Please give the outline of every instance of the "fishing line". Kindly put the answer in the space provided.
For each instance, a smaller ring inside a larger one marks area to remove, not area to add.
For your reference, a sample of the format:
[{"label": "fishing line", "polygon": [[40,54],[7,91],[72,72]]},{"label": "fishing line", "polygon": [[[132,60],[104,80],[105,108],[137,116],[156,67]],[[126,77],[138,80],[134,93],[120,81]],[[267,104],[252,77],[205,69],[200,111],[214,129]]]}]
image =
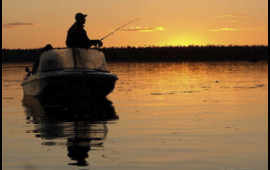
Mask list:
[{"label": "fishing line", "polygon": [[112,32],[105,36],[101,39],[100,38],[101,41],[108,37],[119,30],[127,25],[132,23],[136,21],[137,20],[139,20],[139,18],[137,18],[119,27]]}]

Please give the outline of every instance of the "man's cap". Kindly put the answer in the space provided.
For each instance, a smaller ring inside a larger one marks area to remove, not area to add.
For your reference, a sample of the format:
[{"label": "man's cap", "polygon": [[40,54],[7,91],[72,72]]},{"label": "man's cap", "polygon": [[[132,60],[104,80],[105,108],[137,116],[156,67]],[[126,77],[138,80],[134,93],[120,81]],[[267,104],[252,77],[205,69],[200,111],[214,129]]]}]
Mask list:
[{"label": "man's cap", "polygon": [[78,20],[79,20],[86,17],[87,15],[81,13],[77,13],[75,16],[75,19]]}]

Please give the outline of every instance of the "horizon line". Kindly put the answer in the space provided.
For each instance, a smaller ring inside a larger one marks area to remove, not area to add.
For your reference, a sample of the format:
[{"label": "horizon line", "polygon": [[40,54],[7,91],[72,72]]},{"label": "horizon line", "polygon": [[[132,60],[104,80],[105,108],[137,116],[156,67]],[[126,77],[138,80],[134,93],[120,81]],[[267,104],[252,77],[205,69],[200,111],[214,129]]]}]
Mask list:
[{"label": "horizon line", "polygon": [[[208,44],[210,45],[164,45],[160,46],[158,45],[140,46],[128,46],[130,45],[124,46],[117,46],[103,47],[99,49],[114,48],[156,48],[169,47],[180,48],[187,47],[185,48],[192,47],[263,47],[268,47],[268,43],[267,45],[262,44],[246,45],[214,45]],[[28,50],[41,49],[44,47],[40,47],[36,48],[2,48],[2,50]],[[69,47],[67,47],[55,47],[52,49],[65,49]],[[88,48],[91,49],[96,49],[94,48]]]}]

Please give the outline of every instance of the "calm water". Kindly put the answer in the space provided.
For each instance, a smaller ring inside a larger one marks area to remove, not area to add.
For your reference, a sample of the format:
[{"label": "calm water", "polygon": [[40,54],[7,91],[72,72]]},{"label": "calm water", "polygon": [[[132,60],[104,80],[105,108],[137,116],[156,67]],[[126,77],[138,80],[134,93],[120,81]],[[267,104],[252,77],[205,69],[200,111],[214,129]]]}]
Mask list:
[{"label": "calm water", "polygon": [[30,97],[23,97],[23,92],[20,83],[24,75],[24,67],[30,64],[2,64],[2,72],[2,138],[2,168],[6,170],[72,169],[85,170],[119,169],[170,170],[268,170],[268,63],[229,62],[207,63],[108,63],[109,69],[119,77],[114,92],[103,101],[59,101],[55,102],[38,100]]}]

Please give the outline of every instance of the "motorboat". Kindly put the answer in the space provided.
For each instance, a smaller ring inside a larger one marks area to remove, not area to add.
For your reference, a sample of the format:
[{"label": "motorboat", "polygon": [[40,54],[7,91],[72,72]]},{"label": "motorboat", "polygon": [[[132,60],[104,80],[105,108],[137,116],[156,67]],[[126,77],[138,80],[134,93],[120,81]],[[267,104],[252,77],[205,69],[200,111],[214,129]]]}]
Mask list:
[{"label": "motorboat", "polygon": [[105,56],[101,51],[94,49],[72,48],[67,48],[63,49],[53,49],[46,51],[42,53],[37,64],[36,71],[34,72],[27,67],[26,70],[28,73],[24,78],[22,82],[23,91],[25,95],[33,96],[52,97],[87,97],[96,98],[105,97],[113,91],[115,84],[118,79],[116,75],[111,73],[107,70],[107,66]]}]

